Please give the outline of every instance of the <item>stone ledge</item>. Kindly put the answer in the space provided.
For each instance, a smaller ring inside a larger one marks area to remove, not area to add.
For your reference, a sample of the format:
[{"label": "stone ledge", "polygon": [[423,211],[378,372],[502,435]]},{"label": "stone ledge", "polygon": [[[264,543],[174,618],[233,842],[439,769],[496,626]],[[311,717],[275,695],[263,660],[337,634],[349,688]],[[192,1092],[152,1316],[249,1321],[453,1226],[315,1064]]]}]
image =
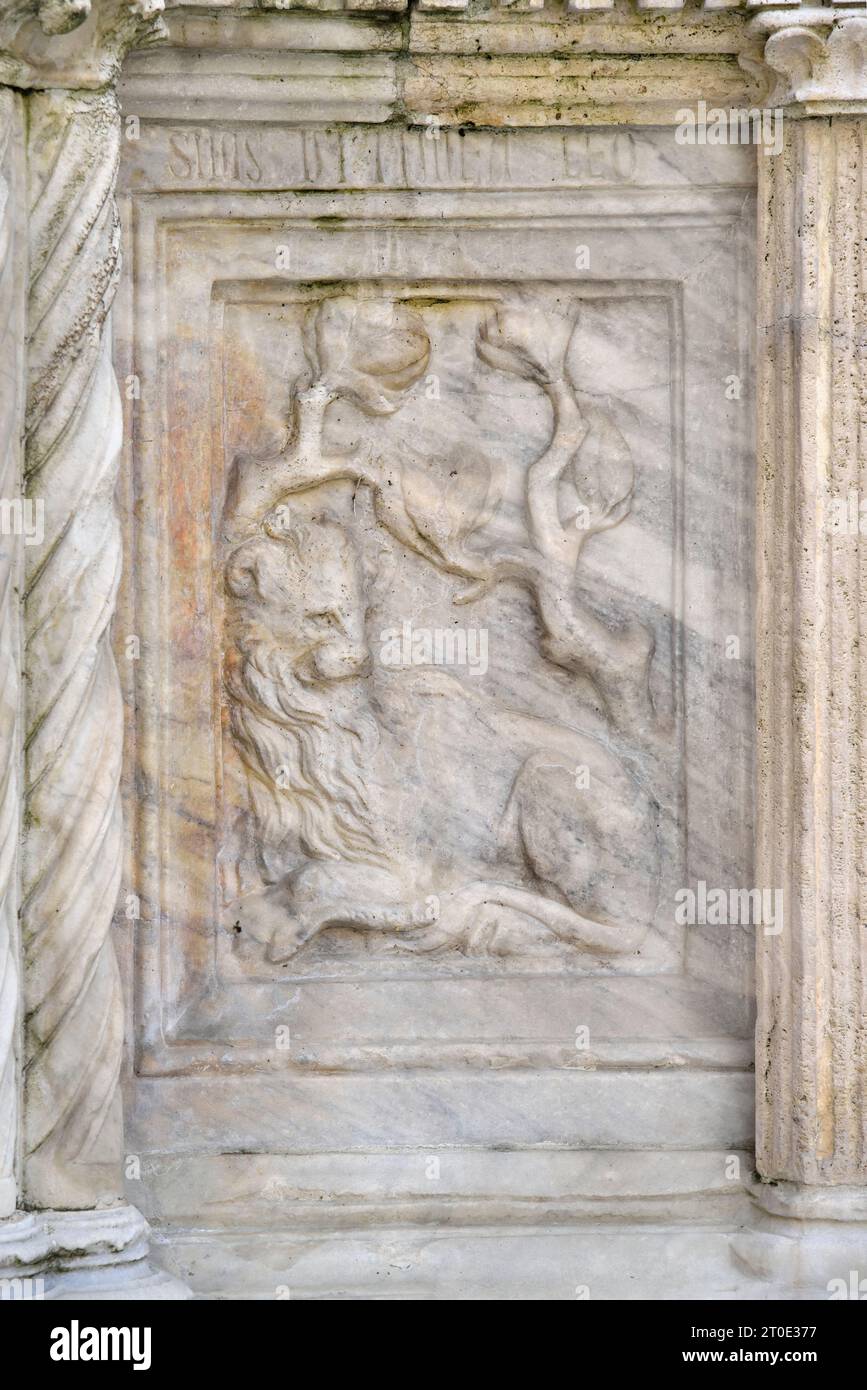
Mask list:
[{"label": "stone ledge", "polygon": [[560,1226],[582,1221],[715,1221],[735,1225],[748,1219],[750,1208],[746,1185],[753,1170],[753,1157],[744,1151],[650,1151],[538,1149],[503,1150],[436,1147],[411,1151],[379,1150],[286,1154],[141,1155],[141,1181],[130,1185],[130,1193],[156,1225],[189,1228],[341,1230],[361,1226],[402,1224]]},{"label": "stone ledge", "polygon": [[190,1282],[196,1297],[220,1300],[274,1300],[509,1301],[696,1300],[794,1300],[829,1297],[823,1283],[797,1287],[752,1273],[732,1256],[737,1230],[709,1223],[690,1227],[673,1224],[638,1225],[626,1222],[616,1225],[585,1225],[561,1229],[497,1227],[482,1229],[456,1225],[449,1229],[412,1229],[401,1225],[374,1231],[361,1228],[331,1234],[265,1229],[253,1232],[173,1230],[156,1233],[170,1267]]}]

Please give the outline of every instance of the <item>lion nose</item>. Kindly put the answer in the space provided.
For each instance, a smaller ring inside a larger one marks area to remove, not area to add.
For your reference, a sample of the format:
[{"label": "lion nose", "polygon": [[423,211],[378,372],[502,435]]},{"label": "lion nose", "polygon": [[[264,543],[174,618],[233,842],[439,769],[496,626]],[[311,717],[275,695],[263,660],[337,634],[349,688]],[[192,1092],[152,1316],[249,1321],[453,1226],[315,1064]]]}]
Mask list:
[{"label": "lion nose", "polygon": [[352,643],[328,643],[317,648],[314,658],[314,664],[320,676],[333,680],[363,674],[369,663],[369,653],[364,646]]},{"label": "lion nose", "polygon": [[358,670],[366,666],[369,661],[369,653],[365,647],[357,644],[350,644],[345,649],[341,655],[341,659],[348,669],[354,670]]}]

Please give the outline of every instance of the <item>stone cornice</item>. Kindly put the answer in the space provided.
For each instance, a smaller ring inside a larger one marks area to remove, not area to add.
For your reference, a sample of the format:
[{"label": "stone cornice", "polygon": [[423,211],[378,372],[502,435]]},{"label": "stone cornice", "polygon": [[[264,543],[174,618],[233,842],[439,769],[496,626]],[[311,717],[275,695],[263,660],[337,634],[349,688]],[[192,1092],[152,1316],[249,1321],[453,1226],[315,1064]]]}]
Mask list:
[{"label": "stone cornice", "polygon": [[305,121],[313,108],[321,121],[406,122],[466,127],[578,126],[600,124],[669,124],[680,108],[704,100],[712,107],[749,105],[756,94],[754,78],[737,65],[749,17],[743,11],[693,7],[681,13],[645,12],[625,0],[599,11],[568,11],[564,0],[549,0],[546,9],[520,12],[491,3],[461,14],[428,8],[426,0],[407,14],[379,11],[183,6],[167,11],[168,43],[131,56],[124,65],[121,92],[125,113],[147,118],[211,121],[226,119],[225,91],[231,88],[235,120]]},{"label": "stone cornice", "polygon": [[[167,10],[168,43],[155,51],[132,55],[124,67],[122,94],[127,112],[147,117],[211,121],[222,117],[227,82],[234,93],[237,120],[305,120],[313,101],[322,120],[346,120],[349,112],[368,123],[395,120],[472,127],[672,123],[684,107],[750,108],[774,90],[779,104],[805,100],[812,111],[820,100],[852,104],[854,84],[842,70],[833,39],[829,58],[819,61],[819,51],[834,31],[852,48],[856,30],[867,17],[865,5],[748,4],[730,0],[475,0],[468,7],[464,0],[261,0],[247,5],[188,0]],[[792,93],[763,55],[766,40],[775,63],[786,61],[784,30],[806,30],[806,44],[817,51],[814,89],[807,98]]]},{"label": "stone cornice", "polygon": [[[173,14],[215,13],[237,17],[247,14],[294,11],[323,13],[384,14],[411,11],[452,15],[456,20],[473,22],[484,16],[524,15],[527,22],[546,21],[564,15],[575,24],[596,13],[680,16],[689,23],[699,13],[714,14],[725,11],[794,13],[816,7],[807,0],[742,0],[472,0],[394,0],[248,0],[244,3],[235,3],[231,0],[181,0],[170,6]],[[856,0],[828,0],[828,11],[863,2]]]},{"label": "stone cornice", "polygon": [[26,89],[66,88],[93,89],[105,86],[116,78],[124,57],[131,48],[157,40],[166,34],[161,14],[165,0],[0,0],[0,84]]},{"label": "stone cornice", "polygon": [[[260,0],[246,5],[207,0],[182,0],[162,19],[163,0],[0,0],[0,83],[21,88],[99,88],[115,80],[126,53],[166,36],[177,59],[170,64],[173,76],[181,76],[187,64],[180,54],[220,54],[220,80],[245,53],[259,54],[281,82],[280,54],[316,53],[314,63],[336,54],[379,54],[406,96],[390,104],[377,71],[369,118],[421,113],[460,123],[585,123],[592,119],[663,121],[679,84],[682,100],[732,105],[766,92],[765,101],[807,112],[860,109],[867,98],[864,55],[867,50],[867,9],[862,3],[810,5],[791,0],[571,0],[481,0],[470,8],[467,0]],[[351,60],[333,59],[334,80],[358,79]],[[636,59],[644,59],[635,95],[629,84]],[[159,84],[170,108],[177,98]],[[341,117],[338,92],[333,116]],[[207,68],[198,67],[207,87]]]}]

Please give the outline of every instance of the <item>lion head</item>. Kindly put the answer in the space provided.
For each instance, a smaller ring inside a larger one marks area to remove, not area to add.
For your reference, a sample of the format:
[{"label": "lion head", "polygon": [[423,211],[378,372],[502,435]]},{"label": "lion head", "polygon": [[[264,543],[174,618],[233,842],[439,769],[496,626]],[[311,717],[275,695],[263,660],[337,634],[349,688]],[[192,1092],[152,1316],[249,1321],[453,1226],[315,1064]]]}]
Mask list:
[{"label": "lion head", "polygon": [[364,624],[365,607],[356,552],[346,529],[330,517],[296,522],[283,504],[269,512],[258,535],[233,551],[226,567],[226,586],[231,597],[230,646],[226,661],[226,682],[234,740],[247,770],[263,865],[273,878],[283,871],[288,850],[298,849],[311,858],[383,863],[388,861],[369,786],[368,769],[379,731],[367,705],[364,677],[370,660]]}]

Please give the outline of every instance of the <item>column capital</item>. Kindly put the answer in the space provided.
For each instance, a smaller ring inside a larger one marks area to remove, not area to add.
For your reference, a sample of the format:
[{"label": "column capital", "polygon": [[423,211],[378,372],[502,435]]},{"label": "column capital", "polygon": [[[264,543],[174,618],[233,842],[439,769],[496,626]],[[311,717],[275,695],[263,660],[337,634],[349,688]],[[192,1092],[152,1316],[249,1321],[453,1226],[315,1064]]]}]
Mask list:
[{"label": "column capital", "polygon": [[115,81],[124,57],[131,48],[155,42],[167,35],[162,15],[165,0],[0,0],[0,84],[25,89],[67,88],[98,89]]},{"label": "column capital", "polygon": [[760,79],[766,92],[765,103],[770,106],[788,108],[787,114],[799,116],[867,113],[867,12],[862,8],[803,7],[798,9],[766,11],[755,17],[747,28],[747,44],[739,58],[740,65]]}]

